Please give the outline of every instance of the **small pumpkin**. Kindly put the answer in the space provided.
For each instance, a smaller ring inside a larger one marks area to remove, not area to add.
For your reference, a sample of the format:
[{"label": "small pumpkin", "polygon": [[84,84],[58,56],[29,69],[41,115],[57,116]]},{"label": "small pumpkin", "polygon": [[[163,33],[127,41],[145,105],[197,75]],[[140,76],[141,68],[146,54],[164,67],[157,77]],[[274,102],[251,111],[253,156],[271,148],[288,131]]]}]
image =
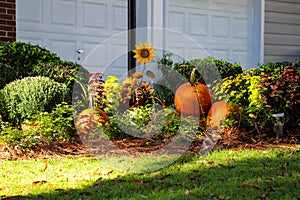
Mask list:
[{"label": "small pumpkin", "polygon": [[240,108],[238,105],[232,103],[224,102],[220,102],[222,101],[213,103],[208,113],[207,118],[207,126],[221,128],[226,119],[227,116],[231,114],[237,114],[236,116],[232,116],[238,118],[237,115],[239,115],[239,112],[238,112]]},{"label": "small pumpkin", "polygon": [[176,107],[177,111],[183,115],[196,116],[201,116],[208,112],[209,109],[211,105],[211,97],[209,89],[203,84],[198,82],[195,83],[195,76],[196,68],[194,68],[191,74],[190,82],[185,83],[179,86],[180,87],[176,90],[175,95],[174,103]]},{"label": "small pumpkin", "polygon": [[93,108],[89,108],[84,110],[77,116],[75,123],[75,125],[80,134],[89,134],[89,132],[93,130],[95,127],[99,126],[103,126],[106,122],[108,118],[107,114],[103,111],[101,109]]},{"label": "small pumpkin", "polygon": [[31,121],[25,121],[25,122],[20,124],[21,128],[21,130],[26,131],[26,130],[30,130],[32,127],[40,125],[37,123],[39,122]]}]

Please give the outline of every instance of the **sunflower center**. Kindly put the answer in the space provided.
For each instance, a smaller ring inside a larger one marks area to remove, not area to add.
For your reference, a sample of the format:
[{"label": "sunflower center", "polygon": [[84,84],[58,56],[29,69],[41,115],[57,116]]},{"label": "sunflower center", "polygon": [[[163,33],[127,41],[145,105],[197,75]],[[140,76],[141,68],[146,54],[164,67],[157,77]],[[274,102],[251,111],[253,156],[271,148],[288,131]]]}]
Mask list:
[{"label": "sunflower center", "polygon": [[142,49],[140,53],[141,57],[144,58],[148,58],[150,53],[148,50],[149,49]]}]

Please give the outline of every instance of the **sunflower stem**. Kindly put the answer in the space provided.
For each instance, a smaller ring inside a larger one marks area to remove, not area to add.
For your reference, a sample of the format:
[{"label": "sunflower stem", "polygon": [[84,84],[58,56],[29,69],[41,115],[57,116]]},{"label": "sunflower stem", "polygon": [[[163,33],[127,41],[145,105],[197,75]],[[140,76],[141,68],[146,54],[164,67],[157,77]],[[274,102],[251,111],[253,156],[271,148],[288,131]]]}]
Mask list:
[{"label": "sunflower stem", "polygon": [[196,70],[198,69],[194,68],[193,69],[190,76],[190,82],[192,86],[195,86],[196,74]]}]

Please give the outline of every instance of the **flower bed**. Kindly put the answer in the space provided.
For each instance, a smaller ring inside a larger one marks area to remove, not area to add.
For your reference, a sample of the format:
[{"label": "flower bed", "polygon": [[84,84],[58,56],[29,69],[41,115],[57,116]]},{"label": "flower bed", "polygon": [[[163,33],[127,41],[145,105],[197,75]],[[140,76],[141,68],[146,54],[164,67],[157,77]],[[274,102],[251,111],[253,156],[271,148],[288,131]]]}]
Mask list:
[{"label": "flower bed", "polygon": [[[20,148],[27,151],[37,146],[50,145],[54,143],[67,141],[76,138],[85,144],[93,143],[103,137],[112,141],[121,148],[145,151],[150,151],[172,144],[173,140],[179,137],[196,148],[197,144],[201,144],[213,131],[217,134],[221,142],[225,145],[264,141],[276,139],[280,136],[285,137],[280,141],[295,143],[299,142],[300,118],[300,81],[299,77],[300,65],[298,61],[275,63],[271,62],[246,71],[239,63],[231,63],[211,57],[181,62],[173,62],[171,54],[165,54],[162,58],[155,60],[155,50],[148,42],[137,45],[135,50],[137,61],[142,63],[143,69],[132,74],[121,81],[116,76],[108,76],[104,81],[102,73],[90,74],[85,70],[78,71],[78,66],[67,63],[66,70],[62,71],[55,66],[50,66],[48,75],[43,67],[43,60],[37,59],[32,72],[27,72],[21,75],[35,76],[37,68],[41,70],[42,75],[50,77],[49,86],[61,84],[60,87],[65,88],[63,94],[56,96],[54,100],[46,104],[50,98],[40,99],[38,94],[34,99],[26,98],[27,101],[36,107],[27,106],[25,111],[21,109],[19,100],[13,97],[5,103],[4,98],[0,99],[1,107],[0,111],[1,121],[0,144],[9,148]],[[284,123],[283,135],[279,135],[274,129],[273,125],[277,123],[276,113],[283,113],[284,117],[281,123]],[[72,92],[76,97],[80,96],[75,103],[68,99],[67,88],[75,87]],[[0,95],[15,83],[1,78],[3,85],[7,84],[4,89],[0,90]],[[45,54],[56,63],[65,64],[46,50]],[[32,124],[33,121],[35,125],[21,131],[21,124]],[[150,62],[154,63],[158,72],[151,71],[148,67]],[[45,109],[36,109],[37,105],[50,105]],[[38,87],[41,94],[47,94],[44,87]],[[44,53],[34,47],[37,56]],[[57,94],[57,90],[53,89],[52,93]],[[32,87],[27,84],[23,87]]]}]

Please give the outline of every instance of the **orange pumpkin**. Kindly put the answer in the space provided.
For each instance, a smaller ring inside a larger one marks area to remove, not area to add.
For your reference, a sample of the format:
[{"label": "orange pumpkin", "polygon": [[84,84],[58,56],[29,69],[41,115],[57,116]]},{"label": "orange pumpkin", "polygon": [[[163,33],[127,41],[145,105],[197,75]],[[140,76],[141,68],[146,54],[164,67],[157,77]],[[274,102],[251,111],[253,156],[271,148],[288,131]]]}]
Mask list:
[{"label": "orange pumpkin", "polygon": [[194,69],[191,75],[191,79],[190,81],[191,83],[188,82],[181,85],[177,90],[175,94],[175,98],[174,101],[176,108],[178,112],[184,115],[199,116],[201,116],[208,112],[209,109],[211,105],[211,97],[209,89],[203,84],[199,83],[195,83],[195,70],[197,69]]},{"label": "orange pumpkin", "polygon": [[233,114],[238,112],[240,108],[238,105],[226,102],[217,102],[213,103],[208,113],[207,118],[207,126],[221,128],[226,119],[226,118],[229,114]]},{"label": "orange pumpkin", "polygon": [[211,105],[211,98],[209,90],[204,84],[198,83],[194,86],[192,86],[188,83],[183,83],[177,90],[175,94],[175,97],[174,102],[178,112],[184,115],[198,116],[202,116],[205,113],[207,113]]},{"label": "orange pumpkin", "polygon": [[108,118],[107,114],[103,111],[101,109],[94,108],[90,108],[83,110],[77,117],[75,123],[75,125],[80,134],[89,134],[90,131],[94,130],[97,126],[101,126],[105,124]]}]

